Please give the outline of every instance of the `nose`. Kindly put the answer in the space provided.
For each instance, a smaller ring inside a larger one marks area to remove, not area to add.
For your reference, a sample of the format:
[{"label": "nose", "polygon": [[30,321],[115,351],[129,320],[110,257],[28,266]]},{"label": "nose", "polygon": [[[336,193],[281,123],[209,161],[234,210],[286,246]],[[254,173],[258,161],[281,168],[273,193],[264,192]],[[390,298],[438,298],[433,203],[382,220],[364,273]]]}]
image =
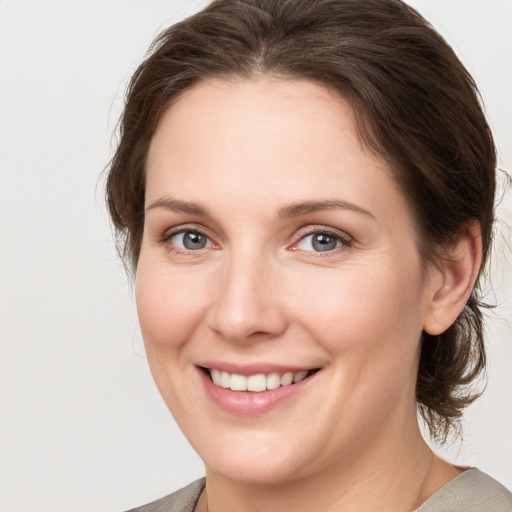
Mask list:
[{"label": "nose", "polygon": [[257,339],[271,339],[279,336],[286,330],[288,323],[287,315],[283,307],[278,278],[278,270],[272,263],[261,258],[240,255],[238,258],[232,257],[229,262],[225,262],[221,272],[218,285],[213,293],[214,299],[209,312],[208,319],[209,327],[220,336],[228,341],[240,343]]}]

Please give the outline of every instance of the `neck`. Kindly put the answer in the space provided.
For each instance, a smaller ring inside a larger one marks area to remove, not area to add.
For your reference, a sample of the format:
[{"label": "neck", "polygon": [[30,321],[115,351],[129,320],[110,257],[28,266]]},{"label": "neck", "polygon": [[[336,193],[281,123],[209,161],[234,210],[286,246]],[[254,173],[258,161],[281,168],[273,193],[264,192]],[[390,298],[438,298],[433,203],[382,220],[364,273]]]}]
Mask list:
[{"label": "neck", "polygon": [[316,472],[299,479],[266,485],[239,482],[227,479],[207,469],[207,485],[202,504],[196,509],[211,512],[234,510],[241,512],[261,512],[271,510],[290,510],[294,512],[308,512],[312,510],[321,510],[327,512],[361,512],[411,512],[460,472],[434,455],[421,436],[415,421],[415,428],[408,432],[400,428],[390,436],[390,432],[383,433],[361,452],[359,447],[351,454],[344,454],[321,472]]}]

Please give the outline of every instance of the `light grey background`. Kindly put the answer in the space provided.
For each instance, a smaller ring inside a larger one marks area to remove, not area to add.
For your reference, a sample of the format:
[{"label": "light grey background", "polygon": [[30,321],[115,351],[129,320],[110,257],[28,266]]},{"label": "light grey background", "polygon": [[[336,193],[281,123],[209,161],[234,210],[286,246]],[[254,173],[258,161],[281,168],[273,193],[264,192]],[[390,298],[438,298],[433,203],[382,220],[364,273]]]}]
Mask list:
[{"label": "light grey background", "polygon": [[[0,511],[115,512],[155,499],[203,474],[201,464],[176,427],[159,396],[147,368],[130,286],[117,259],[103,202],[100,173],[112,153],[112,136],[119,114],[127,81],[158,30],[196,10],[204,2],[159,0],[0,0],[0,388]],[[500,153],[500,167],[512,170],[512,38],[512,1],[506,0],[411,0],[453,45],[479,83]],[[510,234],[501,224],[492,276],[495,297],[502,305],[492,313],[489,323],[490,381],[485,395],[467,413],[464,441],[443,452],[455,461],[478,466],[512,488],[512,292]],[[512,227],[511,191],[497,213]]]}]

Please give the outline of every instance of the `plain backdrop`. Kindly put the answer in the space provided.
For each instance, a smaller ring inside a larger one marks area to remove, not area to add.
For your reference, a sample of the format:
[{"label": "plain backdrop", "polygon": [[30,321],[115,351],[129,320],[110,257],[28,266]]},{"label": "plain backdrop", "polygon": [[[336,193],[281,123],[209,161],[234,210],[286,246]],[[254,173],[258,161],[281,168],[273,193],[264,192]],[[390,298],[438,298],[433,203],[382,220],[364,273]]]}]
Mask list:
[{"label": "plain backdrop", "polygon": [[[0,301],[0,510],[12,512],[40,511],[63,512],[117,512],[158,498],[202,475],[202,464],[173,422],[150,377],[137,324],[132,289],[117,258],[103,201],[101,174],[116,144],[113,136],[128,79],[158,31],[196,10],[205,2],[158,0],[0,0]],[[510,191],[497,211],[500,218],[489,299],[501,304],[489,316],[489,383],[485,394],[466,414],[464,439],[442,451],[454,461],[477,466],[512,488],[512,279],[511,248],[512,204]],[[512,37],[512,0],[410,0],[452,44],[479,84],[500,154],[500,168],[512,170]]]}]

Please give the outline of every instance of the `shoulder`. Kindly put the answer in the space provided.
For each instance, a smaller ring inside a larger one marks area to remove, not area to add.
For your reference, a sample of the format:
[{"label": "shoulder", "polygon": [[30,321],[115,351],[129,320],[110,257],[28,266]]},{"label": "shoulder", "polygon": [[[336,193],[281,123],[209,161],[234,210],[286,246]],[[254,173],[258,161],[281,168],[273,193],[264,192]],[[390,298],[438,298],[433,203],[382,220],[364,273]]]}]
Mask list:
[{"label": "shoulder", "polygon": [[143,506],[132,509],[127,512],[193,512],[200,495],[204,488],[206,479],[202,478],[171,494],[158,500]]},{"label": "shoulder", "polygon": [[512,512],[512,493],[499,483],[488,475],[475,468],[470,468],[449,483],[441,489],[422,505],[416,512],[442,512],[446,511],[455,512]]}]

